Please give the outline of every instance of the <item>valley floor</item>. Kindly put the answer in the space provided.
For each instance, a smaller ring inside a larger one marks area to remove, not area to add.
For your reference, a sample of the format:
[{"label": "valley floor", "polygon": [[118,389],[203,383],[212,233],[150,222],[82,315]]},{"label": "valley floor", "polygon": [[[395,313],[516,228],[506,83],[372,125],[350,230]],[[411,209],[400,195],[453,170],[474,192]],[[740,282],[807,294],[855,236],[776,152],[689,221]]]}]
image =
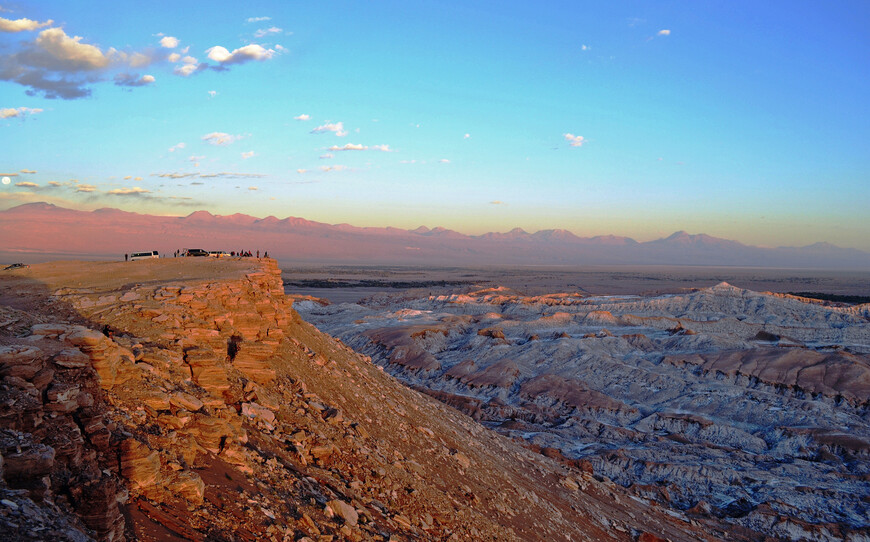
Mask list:
[{"label": "valley floor", "polygon": [[[492,429],[579,464],[665,506],[722,518],[728,523],[785,539],[863,539],[870,533],[870,305],[844,305],[782,294],[797,291],[867,296],[867,274],[758,269],[660,268],[628,269],[382,269],[345,267],[326,269],[288,269],[284,275],[286,292],[296,297],[295,307],[305,319],[366,355],[402,381],[468,413]],[[331,305],[304,296],[329,299]]]}]

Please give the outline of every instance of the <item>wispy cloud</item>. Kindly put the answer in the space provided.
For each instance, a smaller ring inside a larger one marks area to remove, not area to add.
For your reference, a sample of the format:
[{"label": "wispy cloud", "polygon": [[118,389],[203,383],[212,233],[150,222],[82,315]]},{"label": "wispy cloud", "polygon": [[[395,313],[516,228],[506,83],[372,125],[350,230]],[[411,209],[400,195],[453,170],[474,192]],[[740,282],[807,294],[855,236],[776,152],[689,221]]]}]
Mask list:
[{"label": "wispy cloud", "polygon": [[582,136],[574,135],[570,133],[563,134],[565,139],[569,142],[570,146],[575,147],[581,147],[585,142],[585,138]]},{"label": "wispy cloud", "polygon": [[439,160],[439,163],[446,163],[444,164],[450,163],[450,160],[445,158],[443,158]]},{"label": "wispy cloud", "polygon": [[663,29],[659,31],[658,31],[657,35],[662,36],[667,36],[671,34],[671,30],[667,29]]},{"label": "wispy cloud", "polygon": [[19,117],[22,118],[29,115],[37,114],[43,112],[43,109],[37,108],[20,107],[16,108],[6,108],[0,109],[0,119],[13,118]]},{"label": "wispy cloud", "polygon": [[155,82],[155,77],[151,75],[147,74],[140,77],[138,75],[125,73],[119,73],[114,77],[115,85],[127,87],[137,87],[149,85]]},{"label": "wispy cloud", "polygon": [[264,29],[260,29],[254,32],[254,38],[261,38],[271,34],[278,34],[284,31],[280,28],[274,26],[269,28]]},{"label": "wispy cloud", "polygon": [[97,189],[94,185],[86,184],[78,184],[77,183],[75,192],[80,192],[89,193],[97,191]]},{"label": "wispy cloud", "polygon": [[344,130],[343,122],[338,122],[334,123],[330,122],[326,122],[328,123],[318,126],[309,133],[316,134],[331,132],[335,133],[335,135],[341,137],[346,136],[348,132]]},{"label": "wispy cloud", "polygon": [[465,133],[463,137],[463,139],[469,139],[471,137],[469,133]]},{"label": "wispy cloud", "polygon": [[499,200],[492,200],[494,201],[490,201],[489,204],[494,205],[506,205],[505,203]]},{"label": "wispy cloud", "polygon": [[138,187],[134,187],[130,188],[121,188],[110,190],[106,192],[108,195],[125,196],[139,196],[143,194],[148,194],[151,192],[149,190]]},{"label": "wispy cloud", "polygon": [[344,145],[339,147],[339,146],[334,145],[328,148],[329,151],[361,151],[366,150],[369,148],[361,144],[348,143]]},{"label": "wispy cloud", "polygon": [[25,174],[35,174],[38,172],[35,170],[26,169],[22,169],[21,168],[20,173]]},{"label": "wispy cloud", "polygon": [[241,153],[242,160],[243,159],[247,159],[255,156],[256,155],[255,151],[246,151]]},{"label": "wispy cloud", "polygon": [[202,136],[201,139],[209,144],[217,146],[224,146],[229,145],[245,137],[241,135],[233,135],[221,132],[213,132]]},{"label": "wispy cloud", "polygon": [[154,173],[152,176],[163,178],[179,179],[188,178],[264,178],[268,176],[264,174],[231,172],[210,173],[190,172],[186,173],[176,172],[171,172],[167,173]]},{"label": "wispy cloud", "polygon": [[247,22],[250,23],[258,22],[267,21],[271,20],[271,17],[265,16],[261,16],[263,17],[252,17],[247,19]]},{"label": "wispy cloud", "polygon": [[209,98],[213,98],[217,96],[218,94],[218,92],[214,90],[207,91]]},{"label": "wispy cloud", "polygon": [[18,187],[34,188],[38,188],[40,186],[36,183],[23,181],[24,182],[19,182],[14,185]]},{"label": "wispy cloud", "polygon": [[258,187],[256,186],[249,186],[247,190],[254,191],[258,190]]},{"label": "wispy cloud", "polygon": [[169,152],[175,152],[176,150],[180,150],[185,148],[187,143],[181,142],[173,146],[168,149]]},{"label": "wispy cloud", "polygon": [[338,171],[342,171],[348,169],[347,166],[343,165],[331,165],[329,166],[320,166],[319,169],[324,172]]},{"label": "wispy cloud", "polygon": [[311,119],[310,115],[306,114],[301,114],[293,118],[296,120],[301,121],[307,121]]}]

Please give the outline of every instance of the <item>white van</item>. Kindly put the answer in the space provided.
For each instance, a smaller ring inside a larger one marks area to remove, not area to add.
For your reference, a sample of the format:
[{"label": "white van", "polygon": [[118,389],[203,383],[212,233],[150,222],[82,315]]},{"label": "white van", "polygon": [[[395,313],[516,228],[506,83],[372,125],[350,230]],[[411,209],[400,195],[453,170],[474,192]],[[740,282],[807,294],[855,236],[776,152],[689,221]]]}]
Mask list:
[{"label": "white van", "polygon": [[130,261],[142,260],[143,259],[159,258],[158,251],[149,251],[147,252],[140,252],[132,253],[130,257]]}]

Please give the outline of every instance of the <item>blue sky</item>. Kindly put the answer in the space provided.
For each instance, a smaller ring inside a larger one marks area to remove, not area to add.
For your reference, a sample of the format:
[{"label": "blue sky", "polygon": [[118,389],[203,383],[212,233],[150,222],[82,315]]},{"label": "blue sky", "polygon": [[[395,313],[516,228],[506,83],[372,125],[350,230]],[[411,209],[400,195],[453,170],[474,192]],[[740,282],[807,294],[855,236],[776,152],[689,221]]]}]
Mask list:
[{"label": "blue sky", "polygon": [[36,200],[81,209],[112,207],[145,213],[183,215],[202,208],[218,214],[293,216],[332,223],[409,228],[443,226],[467,233],[565,228],[579,235],[619,234],[645,241],[685,229],[767,246],[804,245],[824,240],[870,251],[870,110],[870,5],[866,2],[553,2],[256,2],[167,3],[91,2],[0,2],[0,173],[10,181],[0,185],[0,209]]}]

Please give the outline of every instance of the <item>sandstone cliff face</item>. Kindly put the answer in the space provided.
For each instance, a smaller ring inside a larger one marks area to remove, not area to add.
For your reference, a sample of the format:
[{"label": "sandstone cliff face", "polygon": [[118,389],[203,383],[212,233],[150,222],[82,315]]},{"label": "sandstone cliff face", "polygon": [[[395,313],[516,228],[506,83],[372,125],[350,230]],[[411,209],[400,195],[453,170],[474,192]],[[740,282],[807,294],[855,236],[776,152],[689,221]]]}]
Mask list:
[{"label": "sandstone cliff face", "polygon": [[[302,321],[284,297],[278,268],[269,260],[242,262],[163,260],[145,263],[47,264],[0,278],[0,455],[4,469],[0,490],[0,535],[22,539],[97,540],[143,539],[234,540],[624,540],[712,540],[726,535],[717,521],[662,512],[654,505],[594,476],[588,468],[572,468],[501,437],[446,406],[401,385],[361,355]],[[507,363],[486,377],[508,386],[518,371]],[[729,538],[750,538],[751,530],[729,532]],[[575,401],[600,397],[580,393]]]}]

